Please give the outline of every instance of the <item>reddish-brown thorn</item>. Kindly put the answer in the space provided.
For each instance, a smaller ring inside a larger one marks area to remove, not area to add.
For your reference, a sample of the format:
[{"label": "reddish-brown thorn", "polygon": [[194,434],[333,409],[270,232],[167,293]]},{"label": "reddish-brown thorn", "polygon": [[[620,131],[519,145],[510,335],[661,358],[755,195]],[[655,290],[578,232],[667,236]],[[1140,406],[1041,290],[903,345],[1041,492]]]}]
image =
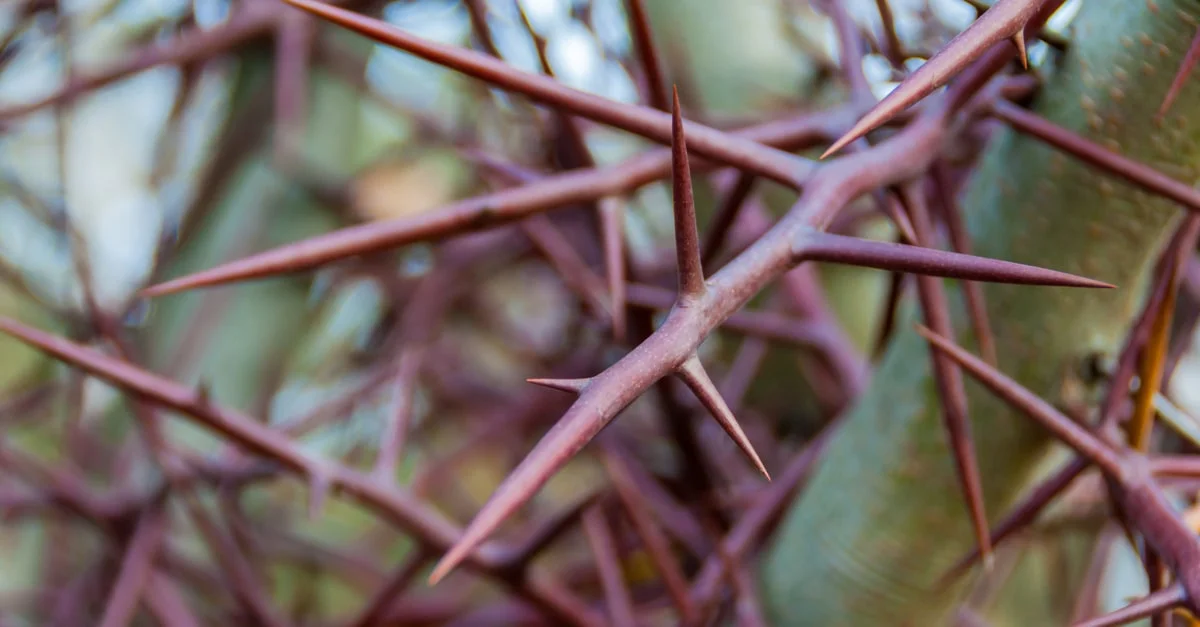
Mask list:
[{"label": "reddish-brown thorn", "polygon": [[749,572],[747,567],[738,556],[727,550],[718,536],[714,551],[719,559],[731,586],[735,597],[735,610],[736,624],[740,627],[764,627],[768,624],[763,618],[753,579]]},{"label": "reddish-brown thorn", "polygon": [[915,244],[917,240],[911,220],[902,207],[891,195],[880,189],[875,192],[876,198],[883,212],[892,222],[897,229],[903,243]]},{"label": "reddish-brown thorn", "polygon": [[196,528],[214,556],[218,567],[222,574],[231,584],[236,598],[250,616],[254,623],[268,627],[285,627],[286,623],[279,615],[266,592],[264,584],[253,567],[247,555],[240,549],[234,538],[224,533],[217,523],[201,506],[194,495],[185,494],[183,498],[184,507]]},{"label": "reddish-brown thorn", "polygon": [[[685,506],[679,495],[663,485],[655,474],[640,464],[633,463],[627,456],[619,458],[626,461],[621,466],[628,471],[629,491],[637,501],[636,505],[651,515],[653,521],[661,521],[662,529],[667,532],[694,556],[700,557],[710,554],[711,547],[695,512]],[[606,455],[619,455],[633,447],[631,441],[637,437],[623,432],[624,442],[621,447],[612,446],[602,449]],[[679,581],[684,582],[683,590],[686,596],[686,580],[681,577]],[[615,487],[618,480],[609,475]]]},{"label": "reddish-brown thorn", "polygon": [[633,627],[637,622],[629,589],[625,583],[617,551],[616,542],[608,522],[600,505],[593,505],[586,510],[582,517],[582,525],[595,561],[595,567],[598,573],[603,590],[611,622],[614,627]]},{"label": "reddish-brown thorn", "polygon": [[138,603],[154,569],[154,565],[166,532],[166,523],[161,503],[152,503],[141,514],[120,567],[118,578],[114,584],[102,617],[97,624],[103,627],[123,627],[130,624],[135,616]]},{"label": "reddish-brown thorn", "polygon": [[[991,545],[996,546],[1015,533],[1028,526],[1049,503],[1060,494],[1079,476],[1088,468],[1088,462],[1081,458],[1076,458],[1063,468],[1037,486],[1031,493],[993,528],[990,534]],[[948,584],[961,575],[980,558],[979,550],[975,549],[952,566],[941,580]]]},{"label": "reddish-brown thorn", "polygon": [[1157,591],[1117,611],[1098,617],[1076,623],[1073,627],[1114,627],[1152,616],[1182,606],[1186,600],[1186,594],[1181,584],[1177,583]]},{"label": "reddish-brown thorn", "polygon": [[524,459],[497,488],[460,537],[438,562],[429,578],[430,585],[436,584],[463,561],[507,518],[528,500],[549,478],[603,429],[630,400],[619,395],[597,397],[588,394],[594,385],[620,375],[611,368],[594,378],[571,408],[543,437]]},{"label": "reddish-brown thorn", "polygon": [[1000,0],[906,79],[868,113],[847,133],[835,142],[820,158],[824,159],[882,125],[903,110],[914,104],[941,86],[996,43],[1012,37],[1022,30],[1046,0]]},{"label": "reddish-brown thorn", "polygon": [[679,291],[679,298],[683,300],[701,297],[705,290],[704,275],[701,263],[695,207],[687,148],[677,88],[673,88],[672,165],[673,207]]},{"label": "reddish-brown thorn", "polygon": [[1017,284],[1093,288],[1115,288],[1111,284],[1066,273],[1012,262],[915,246],[877,241],[808,230],[801,233],[793,243],[792,250],[797,260],[803,260],[839,263],[948,278]]},{"label": "reddish-brown thorn", "polygon": [[[598,317],[609,317],[613,330],[619,328],[609,312],[610,304],[604,298],[601,280],[548,216],[537,213],[520,222],[520,228],[560,276],[566,286],[579,295]],[[506,179],[519,184],[528,183],[541,179],[540,175],[521,167],[475,151],[467,151],[466,156]]]},{"label": "reddish-brown thorn", "polygon": [[[953,189],[945,163],[939,162],[933,166],[932,175],[934,185],[940,196],[939,205],[942,209],[942,217],[946,225],[951,245],[954,251],[963,254],[972,254],[971,239],[963,221],[960,209],[954,195]],[[977,282],[965,281],[962,286],[970,321],[981,355],[985,361],[994,366],[998,365],[995,341],[991,329],[982,288]]]},{"label": "reddish-brown thorn", "polygon": [[649,104],[656,109],[666,112],[670,106],[666,99],[666,87],[659,55],[653,41],[652,32],[644,4],[644,0],[626,0],[626,5],[632,38],[645,76]]},{"label": "reddish-brown thorn", "polygon": [[941,351],[952,359],[1003,400],[1032,418],[1052,433],[1055,437],[1075,450],[1097,466],[1108,476],[1120,476],[1122,472],[1122,459],[1102,441],[1045,401],[982,360],[966,351],[949,340],[920,325],[915,325],[917,332]]},{"label": "reddish-brown thorn", "polygon": [[1007,102],[994,102],[991,107],[993,114],[1016,130],[1034,137],[1093,166],[1153,193],[1177,202],[1194,211],[1200,211],[1200,191],[1189,184],[1177,180],[1148,165],[1132,160],[1051,122],[1029,111]]},{"label": "reddish-brown thorn", "polygon": [[376,479],[388,482],[394,481],[411,421],[419,374],[425,351],[424,346],[409,346],[400,351],[395,377],[395,389],[396,407],[389,412],[372,473]]},{"label": "reddish-brown thorn", "polygon": [[[992,550],[979,470],[967,416],[967,401],[960,370],[946,357],[930,348],[937,389],[942,406],[943,422],[977,543],[986,568],[992,566]],[[937,334],[951,337],[953,329],[941,279],[929,276],[919,276],[917,282],[919,300],[925,321]],[[914,226],[917,244],[926,247],[932,246],[933,227],[926,200],[919,183],[911,183],[900,188],[900,196],[908,210]]]},{"label": "reddish-brown thorn", "polygon": [[874,346],[871,353],[872,359],[877,359],[881,358],[889,344],[894,331],[899,312],[899,307],[911,275],[901,272],[890,272],[888,290],[886,294],[882,317],[874,342]]},{"label": "reddish-brown thorn", "polygon": [[693,624],[696,614],[688,592],[687,581],[677,562],[672,556],[670,544],[650,511],[646,496],[640,490],[633,475],[634,469],[616,447],[605,446],[601,456],[601,461],[626,512],[647,554],[657,569],[671,599],[679,613],[683,624]]},{"label": "reddish-brown thorn", "polygon": [[[453,545],[460,538],[456,526],[437,512],[423,506],[405,491],[382,485],[363,474],[307,453],[283,434],[243,414],[212,405],[197,405],[194,391],[136,366],[37,329],[0,317],[0,330],[86,373],[180,413],[181,417],[223,436],[248,452],[262,455],[294,471],[327,480],[342,494],[354,498],[413,535],[416,540],[436,550]],[[577,624],[596,624],[592,612],[574,597],[539,581],[510,582],[520,595],[564,621]],[[459,562],[470,558],[473,566],[496,577],[506,577],[496,567],[496,551],[473,552],[481,542],[475,541],[459,558]],[[103,511],[103,506],[90,506],[91,497],[81,497],[77,500],[84,512]],[[11,454],[0,447],[0,454]]]},{"label": "reddish-brown thorn", "polygon": [[590,381],[588,378],[572,379],[531,378],[526,380],[529,383],[556,390],[577,394],[582,393]]},{"label": "reddish-brown thorn", "polygon": [[711,380],[697,356],[693,356],[685,361],[678,371],[679,376],[688,386],[759,471],[770,481],[770,476],[739,423]]},{"label": "reddish-brown thorn", "polygon": [[1180,66],[1157,113],[1159,119],[1163,118],[1169,110],[1188,79],[1197,62],[1200,62],[1200,29],[1199,27]]},{"label": "reddish-brown thorn", "polygon": [[263,3],[246,3],[223,24],[210,28],[194,26],[173,37],[171,44],[165,46],[158,40],[150,42],[109,65],[89,74],[74,73],[62,87],[50,94],[26,103],[16,103],[0,108],[0,120],[14,119],[48,107],[60,105],[82,94],[97,90],[139,72],[158,66],[184,66],[189,63],[211,58],[265,33],[275,26],[278,13],[275,8]]},{"label": "reddish-brown thorn", "polygon": [[[141,291],[141,296],[150,297],[287,273],[300,272],[356,256],[365,255],[419,241],[437,240],[522,219],[532,214],[633,190],[669,174],[671,151],[666,149],[649,152],[614,165],[547,176],[541,181],[467,199],[415,216],[353,226],[285,245],[192,274],[153,285]],[[848,107],[828,113],[805,116],[798,120],[767,123],[737,131],[742,138],[766,144],[791,147],[806,146],[826,135],[830,126],[839,127],[856,108]],[[623,228],[616,210],[607,213],[611,220],[606,242],[606,261],[611,282],[624,275],[624,256],[616,256],[623,249]]]},{"label": "reddish-brown thorn", "polygon": [[895,19],[888,0],[874,0],[880,16],[886,45],[884,54],[895,67],[901,66],[905,58],[904,51],[895,27]]},{"label": "reddish-brown thorn", "polygon": [[[489,55],[416,37],[381,20],[371,18],[315,0],[285,0],[290,4],[321,17],[370,39],[400,49],[429,61],[488,82],[500,88],[522,94],[568,113],[597,121],[665,144],[671,141],[670,116],[661,111],[623,103],[567,87],[550,77],[523,72]],[[715,161],[758,173],[789,186],[797,185],[810,173],[813,164],[792,154],[764,147],[754,142],[695,123],[689,123],[689,148],[696,153]]]},{"label": "reddish-brown thorn", "polygon": [[1018,56],[1023,68],[1027,70],[1029,66],[1026,47],[1026,40],[1023,28],[1014,33],[1011,38],[1018,51]]},{"label": "reddish-brown thorn", "polygon": [[1155,475],[1159,477],[1188,478],[1200,478],[1200,456],[1192,455],[1162,455],[1151,458],[1151,467]]},{"label": "reddish-brown thorn", "polygon": [[1079,586],[1079,591],[1074,601],[1069,621],[1072,625],[1088,617],[1095,615],[1100,605],[1100,599],[1103,593],[1109,570],[1108,566],[1121,532],[1113,525],[1106,525],[1100,532]]},{"label": "reddish-brown thorn", "polygon": [[839,46],[838,53],[840,70],[848,86],[851,98],[860,100],[873,99],[871,89],[863,69],[864,52],[865,46],[858,24],[852,19],[843,2],[824,2],[817,5],[831,18],[836,33]]}]

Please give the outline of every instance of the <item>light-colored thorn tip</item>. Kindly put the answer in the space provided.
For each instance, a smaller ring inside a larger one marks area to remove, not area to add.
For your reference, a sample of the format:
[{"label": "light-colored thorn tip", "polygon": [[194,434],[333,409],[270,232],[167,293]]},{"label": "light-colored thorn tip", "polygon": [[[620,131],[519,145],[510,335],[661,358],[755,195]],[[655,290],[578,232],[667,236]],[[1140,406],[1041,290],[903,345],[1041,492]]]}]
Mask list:
[{"label": "light-colored thorn tip", "polygon": [[588,378],[568,379],[531,378],[525,380],[529,383],[548,388],[577,394],[582,392],[590,381]]},{"label": "light-colored thorn tip", "polygon": [[995,553],[989,550],[985,553],[981,553],[982,566],[985,573],[989,574],[993,572],[995,563]]},{"label": "light-colored thorn tip", "polygon": [[1013,41],[1018,50],[1018,55],[1023,68],[1027,70],[1029,66],[1024,30],[1022,29],[1016,32],[1012,37],[1012,41]]}]

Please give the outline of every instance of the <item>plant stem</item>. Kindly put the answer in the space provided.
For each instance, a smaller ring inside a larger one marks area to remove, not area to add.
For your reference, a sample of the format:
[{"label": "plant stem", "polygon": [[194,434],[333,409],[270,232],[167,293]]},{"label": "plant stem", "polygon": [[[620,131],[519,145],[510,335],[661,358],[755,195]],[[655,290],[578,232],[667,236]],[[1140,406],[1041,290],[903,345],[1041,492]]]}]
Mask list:
[{"label": "plant stem", "polygon": [[[901,322],[867,392],[851,410],[805,493],[788,514],[764,562],[764,596],[775,625],[934,625],[953,614],[967,580],[945,588],[938,580],[974,543],[943,427],[926,345],[912,330],[915,314],[910,310]],[[1001,369],[1034,391],[1060,405],[1077,407],[1092,400],[1095,392],[1082,367],[1091,356],[1114,354],[1138,308],[1156,256],[1180,216],[1177,206],[1092,170],[1034,140],[1006,129],[996,135],[972,180],[963,207],[976,254],[1057,269],[1118,284],[1117,290],[1076,290],[987,284],[985,294]],[[1200,106],[1200,85],[1186,85],[1164,120],[1156,122],[1156,113],[1195,33],[1200,4],[1184,0],[1087,0],[1071,28],[1071,47],[1050,75],[1034,109],[1045,118],[1186,182],[1196,179],[1200,135],[1188,115]],[[969,408],[988,510],[994,522],[1029,486],[1053,444],[1048,434],[969,382]],[[955,326],[965,342],[970,336],[965,312],[955,312]]]}]

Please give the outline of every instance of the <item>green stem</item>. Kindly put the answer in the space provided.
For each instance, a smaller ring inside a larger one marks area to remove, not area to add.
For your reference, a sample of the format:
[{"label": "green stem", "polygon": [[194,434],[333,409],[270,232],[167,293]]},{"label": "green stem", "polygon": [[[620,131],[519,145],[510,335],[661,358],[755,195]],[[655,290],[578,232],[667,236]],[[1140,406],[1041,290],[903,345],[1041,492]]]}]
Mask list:
[{"label": "green stem", "polygon": [[[974,543],[942,425],[929,362],[929,347],[913,332],[911,311],[886,353],[865,396],[854,406],[804,494],[786,517],[766,557],[763,574],[764,596],[775,625],[934,625],[952,613],[966,582],[945,589],[938,580]],[[976,253],[1067,271],[1118,284],[1117,290],[1086,290],[988,285],[985,293],[1002,369],[1039,394],[1062,405],[1078,406],[1096,395],[1082,367],[1093,355],[1114,355],[1141,301],[1156,255],[1180,215],[1178,207],[1105,176],[1029,138],[1004,130],[994,139],[970,185],[964,208]],[[1086,0],[1071,29],[1071,49],[1054,69],[1034,108],[1044,117],[1186,181],[1195,180],[1200,135],[1187,114],[1200,106],[1200,88],[1187,86],[1162,124],[1155,123],[1156,112],[1196,30],[1200,4],[1194,0]],[[1044,430],[1009,410],[972,382],[968,382],[971,418],[989,515],[996,521],[1028,487],[1053,444]],[[956,312],[956,327],[965,340],[966,318]]]}]

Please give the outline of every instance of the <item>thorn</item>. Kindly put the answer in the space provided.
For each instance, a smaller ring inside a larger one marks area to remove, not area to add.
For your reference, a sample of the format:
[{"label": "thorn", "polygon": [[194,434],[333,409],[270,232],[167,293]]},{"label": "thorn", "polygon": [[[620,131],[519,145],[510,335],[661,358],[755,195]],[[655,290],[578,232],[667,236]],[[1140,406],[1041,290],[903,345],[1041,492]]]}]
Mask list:
[{"label": "thorn", "polygon": [[645,372],[631,375],[628,361],[622,360],[591,381],[609,383],[598,388],[588,384],[585,391],[496,489],[459,538],[435,566],[428,580],[433,586],[465,560],[509,517],[532,498],[541,487],[580,450],[615,418],[640,392],[655,381],[630,383],[632,376],[645,376]]},{"label": "thorn", "polygon": [[1198,28],[1183,61],[1174,78],[1157,113],[1157,117],[1160,121],[1167,113],[1185,84],[1192,70],[1200,59],[1200,28]]},{"label": "thorn", "polygon": [[698,298],[705,290],[703,270],[701,264],[694,199],[683,122],[677,88],[673,87],[672,164],[673,198],[677,263],[679,278],[680,297]]},{"label": "thorn", "polygon": [[1047,402],[1001,372],[957,345],[920,324],[914,324],[916,331],[1009,405],[1032,418],[1048,430],[1058,439],[1075,450],[1097,466],[1109,477],[1120,476],[1123,468],[1122,459],[1095,435],[1060,412]]},{"label": "thorn", "polygon": [[[972,250],[971,238],[963,222],[961,210],[954,195],[953,186],[949,178],[945,163],[937,163],[932,171],[934,184],[940,195],[940,205],[953,251],[962,254],[971,254]],[[995,343],[981,286],[977,282],[965,281],[962,286],[969,320],[974,333],[980,355],[985,361],[993,366],[999,366]]]},{"label": "thorn", "polygon": [[910,244],[917,244],[917,237],[911,221],[908,215],[894,198],[881,190],[877,190],[877,200],[898,231],[903,241]]},{"label": "thorn", "polygon": [[793,253],[800,260],[839,263],[948,278],[1016,284],[1094,288],[1115,288],[1111,284],[1062,272],[1011,262],[935,249],[806,230],[793,244]]},{"label": "thorn", "polygon": [[[568,87],[551,77],[518,70],[504,61],[483,53],[418,37],[385,21],[368,17],[319,0],[284,0],[289,4],[384,45],[398,49],[454,71],[486,82],[500,89],[524,95],[540,103],[563,112],[627,131],[657,142],[667,143],[670,135],[665,112],[623,102]],[[690,132],[693,136],[692,149],[698,155],[767,176],[786,185],[795,185],[800,178],[797,164],[807,171],[807,162],[801,162],[792,154],[765,148],[757,142],[694,123]]]},{"label": "thorn", "polygon": [[636,534],[640,539],[651,561],[655,564],[668,595],[679,612],[682,624],[691,625],[696,623],[695,609],[688,587],[688,582],[677,560],[673,558],[670,542],[651,511],[649,502],[651,495],[642,493],[643,487],[634,479],[633,472],[627,459],[612,446],[603,451],[600,460]]},{"label": "thorn", "polygon": [[567,379],[531,378],[525,380],[529,383],[556,390],[572,393],[579,394],[583,392],[590,380],[589,378]]},{"label": "thorn", "polygon": [[[1076,457],[1075,459],[1037,486],[997,524],[990,531],[990,543],[994,547],[1029,525],[1045,508],[1052,501],[1077,479],[1090,466],[1086,459]],[[941,579],[943,585],[950,585],[980,558],[980,550],[976,548],[955,563]]]},{"label": "thorn", "polygon": [[1075,623],[1074,627],[1114,627],[1165,612],[1183,605],[1186,600],[1186,594],[1181,583],[1177,583],[1157,591],[1117,611],[1098,617]]},{"label": "thorn", "polygon": [[1085,164],[1158,195],[1179,203],[1194,212],[1200,209],[1200,194],[1194,186],[1165,174],[1154,166],[1124,156],[1011,103],[997,100],[990,105],[992,114],[1019,132],[1034,137],[1050,146],[1076,158]]},{"label": "thorn", "polygon": [[1029,66],[1026,45],[1025,34],[1023,28],[1014,33],[1011,38],[1018,51],[1018,56],[1024,70],[1028,70]]},{"label": "thorn", "polygon": [[649,105],[661,111],[667,111],[667,104],[665,100],[665,84],[662,67],[657,50],[654,44],[651,27],[643,0],[627,0],[626,6],[632,39],[643,69],[647,84]]},{"label": "thorn", "polygon": [[[995,4],[906,79],[864,116],[851,130],[836,141],[820,158],[824,159],[882,125],[899,113],[939,88],[993,45],[1003,39],[1014,37],[1014,33],[1022,31],[1044,0],[999,0]],[[1023,50],[1023,40],[1019,47]]]},{"label": "thorn", "polygon": [[753,464],[770,481],[770,475],[732,412],[709,377],[702,364],[696,355],[692,355],[679,367],[678,374]]},{"label": "thorn", "polygon": [[[943,426],[956,468],[964,501],[980,551],[986,562],[991,559],[992,551],[984,495],[968,415],[968,404],[961,373],[951,360],[930,347],[933,373],[942,410]],[[930,327],[941,335],[953,336],[953,329],[941,279],[922,275],[917,281],[918,294],[923,318]],[[914,185],[906,185],[899,190],[900,201],[907,209],[914,226],[917,245],[928,246],[932,240],[933,226],[925,194]]]},{"label": "thorn", "polygon": [[594,566],[599,579],[609,614],[615,627],[637,625],[631,592],[621,565],[616,541],[613,530],[608,521],[602,506],[594,504],[584,512],[581,518],[582,528],[594,560]]}]

